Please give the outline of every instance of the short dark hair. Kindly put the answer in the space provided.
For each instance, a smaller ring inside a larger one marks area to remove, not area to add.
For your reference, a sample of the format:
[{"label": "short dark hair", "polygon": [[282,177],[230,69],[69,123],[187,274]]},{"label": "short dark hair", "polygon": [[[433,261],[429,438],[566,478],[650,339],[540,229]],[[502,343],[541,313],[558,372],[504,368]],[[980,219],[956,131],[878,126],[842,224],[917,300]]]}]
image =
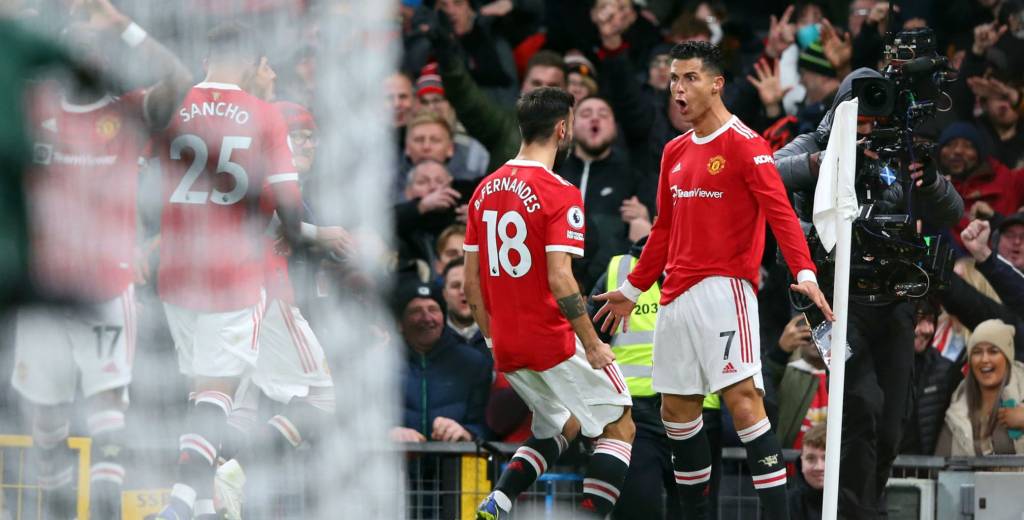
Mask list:
[{"label": "short dark hair", "polygon": [[454,259],[447,263],[443,270],[442,276],[445,284],[447,283],[448,275],[452,269],[460,267],[464,267],[465,261],[463,257],[459,257]]},{"label": "short dark hair", "polygon": [[557,68],[561,70],[565,76],[568,76],[568,68],[562,56],[555,52],[548,50],[541,50],[534,54],[527,63],[526,72],[537,66],[544,66]]},{"label": "short dark hair", "polygon": [[678,60],[701,59],[703,68],[712,72],[717,75],[724,74],[724,67],[721,52],[718,46],[704,41],[688,41],[676,45],[672,50],[670,54],[672,59]]},{"label": "short dark hair", "polygon": [[574,103],[574,97],[565,90],[552,87],[542,87],[522,95],[517,103],[517,117],[523,141],[527,144],[546,141],[553,135],[555,125],[559,121],[567,118]]},{"label": "short dark hair", "polygon": [[250,62],[258,62],[265,54],[254,36],[251,28],[239,22],[227,22],[214,27],[208,34],[208,55],[210,59],[243,59]]}]

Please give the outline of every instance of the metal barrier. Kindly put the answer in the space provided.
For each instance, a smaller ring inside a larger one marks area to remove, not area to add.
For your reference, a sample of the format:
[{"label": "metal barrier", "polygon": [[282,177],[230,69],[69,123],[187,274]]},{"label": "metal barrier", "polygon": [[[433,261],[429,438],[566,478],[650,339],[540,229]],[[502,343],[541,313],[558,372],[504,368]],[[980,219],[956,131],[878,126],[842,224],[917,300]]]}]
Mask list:
[{"label": "metal barrier", "polygon": [[[490,491],[517,446],[503,443],[487,443],[482,446],[470,442],[450,443],[405,444],[408,472],[407,499],[409,520],[439,520],[472,519],[475,508]],[[1024,472],[1024,456],[998,456],[979,458],[949,458],[926,456],[899,456],[894,462],[890,484],[890,520],[970,519],[974,509],[973,498],[974,474],[992,470]],[[578,502],[582,494],[582,464],[558,464],[516,501],[515,519],[570,519],[576,517]],[[746,464],[746,454],[744,448],[728,447],[722,450],[723,466],[717,502],[718,518],[722,520],[760,519],[756,494]],[[795,450],[783,450],[787,462],[794,462],[800,454]],[[943,475],[956,477],[946,487],[957,487],[947,491],[943,486]],[[942,515],[955,510],[959,516]]]},{"label": "metal barrier", "polygon": [[[31,436],[19,435],[0,435],[0,515],[6,515],[15,520],[44,519],[44,500],[46,493],[36,481],[33,465],[30,461],[30,450],[33,444]],[[72,437],[67,439],[68,448],[75,452],[76,462],[71,491],[74,497],[77,518],[81,520],[89,520],[89,479],[91,438]]]}]

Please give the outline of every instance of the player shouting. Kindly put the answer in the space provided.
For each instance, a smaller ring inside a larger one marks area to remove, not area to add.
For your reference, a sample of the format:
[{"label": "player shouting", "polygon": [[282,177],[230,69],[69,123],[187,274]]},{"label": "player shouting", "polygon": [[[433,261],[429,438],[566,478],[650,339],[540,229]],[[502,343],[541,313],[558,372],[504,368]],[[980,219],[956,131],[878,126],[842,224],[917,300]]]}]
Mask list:
[{"label": "player shouting", "polygon": [[665,273],[659,315],[654,336],[653,389],[663,394],[662,417],[672,450],[675,475],[685,507],[696,518],[706,517],[707,501],[705,490],[710,477],[711,461],[707,436],[702,428],[702,402],[707,392],[721,392],[747,453],[747,461],[763,508],[770,519],[789,519],[785,489],[786,471],[780,447],[764,410],[756,293],[767,219],[798,282],[790,288],[809,297],[832,320],[832,312],[819,289],[806,243],[765,141],[728,112],[722,101],[724,78],[719,48],[705,42],[687,42],[672,49],[671,93],[682,118],[693,125],[693,129],[667,144],[663,153],[657,202],[659,215],[636,267],[618,289],[594,298],[606,302],[594,320],[604,319],[603,330],[613,330],[630,315],[637,297]]},{"label": "player shouting", "polygon": [[518,449],[493,491],[478,508],[477,519],[489,520],[507,517],[514,499],[552,465],[577,434],[598,438],[583,484],[582,508],[603,519],[613,508],[628,467],[635,429],[630,414],[631,398],[609,347],[597,337],[571,269],[571,256],[583,255],[584,219],[580,190],[552,172],[552,168],[570,152],[573,97],[561,89],[541,88],[523,95],[516,107],[523,142],[519,155],[483,180],[470,201],[465,246],[465,289],[474,317],[488,342],[492,344],[496,365],[533,412],[532,437]]}]

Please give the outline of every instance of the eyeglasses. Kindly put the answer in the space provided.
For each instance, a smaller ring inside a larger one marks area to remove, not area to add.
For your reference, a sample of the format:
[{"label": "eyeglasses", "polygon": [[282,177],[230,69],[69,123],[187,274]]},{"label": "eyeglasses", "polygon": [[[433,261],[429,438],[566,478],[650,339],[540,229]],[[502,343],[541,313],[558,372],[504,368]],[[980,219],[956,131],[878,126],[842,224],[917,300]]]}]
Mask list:
[{"label": "eyeglasses", "polygon": [[319,140],[316,136],[311,133],[296,132],[288,135],[294,145],[301,146],[306,144],[310,144],[314,146],[318,145]]}]

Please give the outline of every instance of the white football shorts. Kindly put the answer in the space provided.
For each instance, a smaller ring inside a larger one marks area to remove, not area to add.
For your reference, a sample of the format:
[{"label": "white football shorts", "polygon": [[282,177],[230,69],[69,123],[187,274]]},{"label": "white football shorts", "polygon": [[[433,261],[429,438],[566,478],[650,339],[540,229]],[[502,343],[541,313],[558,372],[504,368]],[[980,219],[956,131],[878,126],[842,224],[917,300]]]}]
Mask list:
[{"label": "white football shorts", "polygon": [[720,390],[748,378],[753,378],[755,386],[763,392],[764,385],[761,370],[757,299],[749,282],[734,278],[716,276],[706,278],[660,309],[655,329],[653,360],[653,389],[659,393],[679,395],[703,395]]},{"label": "white football shorts", "polygon": [[242,377],[252,372],[256,365],[259,353],[259,332],[265,309],[265,293],[258,304],[237,310],[221,312],[207,312],[188,309],[164,302],[164,307],[169,327],[178,355],[180,373],[188,377]]},{"label": "white football shorts", "polygon": [[136,307],[133,286],[129,285],[123,294],[106,302],[73,306],[49,306],[27,307],[18,310],[15,317],[15,366],[11,381],[14,389],[30,402],[40,405],[55,405],[74,402],[79,383],[83,396],[88,398],[101,392],[128,386],[133,378],[131,373],[136,341]]},{"label": "white football shorts", "polygon": [[252,381],[268,398],[286,404],[294,397],[308,397],[311,387],[332,388],[333,382],[322,346],[298,307],[280,300],[274,300],[269,304],[260,327],[260,352]]},{"label": "white football shorts", "polygon": [[582,434],[592,439],[601,435],[607,425],[619,419],[624,412],[624,407],[632,406],[632,400],[623,376],[617,364],[610,365],[601,370],[594,370],[588,362],[581,341],[577,338],[575,355],[542,373],[525,368],[504,374],[512,387],[533,412],[532,433],[537,438],[550,438],[561,432],[566,422],[573,416],[580,422]]}]

